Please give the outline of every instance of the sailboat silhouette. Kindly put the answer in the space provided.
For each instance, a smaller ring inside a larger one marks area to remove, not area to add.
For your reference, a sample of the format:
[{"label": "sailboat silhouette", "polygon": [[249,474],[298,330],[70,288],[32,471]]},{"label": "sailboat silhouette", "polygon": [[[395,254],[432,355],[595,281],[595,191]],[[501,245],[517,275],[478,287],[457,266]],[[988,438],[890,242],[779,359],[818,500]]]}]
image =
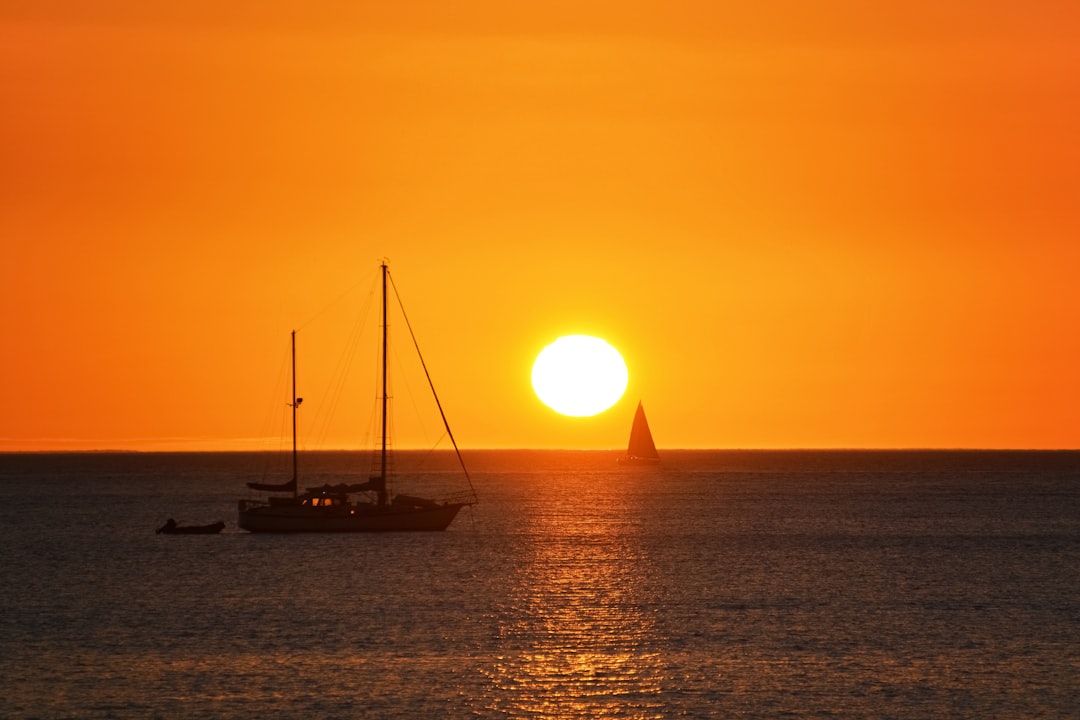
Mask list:
[{"label": "sailboat silhouette", "polygon": [[[290,406],[293,412],[293,475],[291,480],[281,483],[247,483],[252,490],[269,493],[290,492],[292,497],[271,496],[260,500],[241,499],[238,504],[238,527],[251,532],[308,533],[325,532],[441,531],[447,528],[462,508],[476,503],[476,495],[438,397],[434,398],[469,489],[445,497],[440,501],[403,494],[390,495],[389,438],[387,366],[388,348],[388,288],[392,283],[387,265],[384,261],[380,267],[382,283],[382,335],[380,345],[381,389],[379,393],[381,416],[377,471],[364,482],[310,487],[300,494],[297,478],[296,411],[303,400],[296,395],[295,331],[292,335],[292,354],[293,382]],[[421,356],[420,360],[433,395],[434,387]],[[402,316],[412,336],[412,330],[402,306]]]},{"label": "sailboat silhouette", "polygon": [[642,403],[639,401],[635,414],[631,431],[626,455],[619,458],[617,462],[627,464],[655,464],[660,462],[660,457],[655,445],[644,411]]}]

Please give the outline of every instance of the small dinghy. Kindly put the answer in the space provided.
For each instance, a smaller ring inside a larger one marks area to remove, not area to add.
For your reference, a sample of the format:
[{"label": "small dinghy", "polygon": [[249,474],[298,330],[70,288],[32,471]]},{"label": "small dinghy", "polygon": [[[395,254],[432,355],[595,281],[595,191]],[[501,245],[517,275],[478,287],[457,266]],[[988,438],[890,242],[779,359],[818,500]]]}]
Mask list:
[{"label": "small dinghy", "polygon": [[169,518],[164,525],[156,530],[156,534],[216,534],[221,532],[225,527],[225,523],[220,521],[212,524],[195,526],[184,526],[178,525],[174,519]]}]

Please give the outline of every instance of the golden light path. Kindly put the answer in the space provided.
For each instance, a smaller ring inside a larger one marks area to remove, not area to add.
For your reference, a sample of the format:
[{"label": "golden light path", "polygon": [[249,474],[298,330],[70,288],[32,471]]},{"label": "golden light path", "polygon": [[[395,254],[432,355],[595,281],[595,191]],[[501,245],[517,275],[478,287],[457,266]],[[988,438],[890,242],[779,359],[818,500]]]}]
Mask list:
[{"label": "golden light path", "polygon": [[524,551],[515,573],[507,579],[508,605],[498,632],[504,652],[484,671],[492,685],[479,714],[494,712],[503,716],[552,719],[620,717],[647,720],[664,716],[661,701],[664,682],[659,633],[651,610],[659,600],[654,579],[657,574],[643,537],[645,507],[640,503],[641,493],[622,493],[591,475],[562,477],[556,487],[536,486],[535,495],[543,500],[530,506],[517,532]]},{"label": "golden light path", "polygon": [[572,335],[559,338],[539,352],[532,369],[532,383],[535,393],[543,403],[560,414],[576,417],[592,416],[610,408],[621,398],[628,384],[628,372],[625,362],[617,350],[603,339],[584,335]]}]

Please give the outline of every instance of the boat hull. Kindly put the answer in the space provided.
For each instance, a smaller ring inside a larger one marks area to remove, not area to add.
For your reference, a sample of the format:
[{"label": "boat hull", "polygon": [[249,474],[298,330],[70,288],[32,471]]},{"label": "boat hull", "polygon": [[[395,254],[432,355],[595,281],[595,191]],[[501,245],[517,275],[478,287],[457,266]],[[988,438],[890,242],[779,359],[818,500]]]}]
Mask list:
[{"label": "boat hull", "polygon": [[253,533],[331,533],[443,531],[452,523],[461,508],[469,503],[449,503],[432,507],[416,508],[356,509],[341,510],[313,508],[309,506],[279,506],[249,503],[241,500],[238,511],[238,527]]},{"label": "boat hull", "polygon": [[655,466],[660,463],[660,457],[647,457],[625,456],[617,458],[617,463],[621,465]]}]

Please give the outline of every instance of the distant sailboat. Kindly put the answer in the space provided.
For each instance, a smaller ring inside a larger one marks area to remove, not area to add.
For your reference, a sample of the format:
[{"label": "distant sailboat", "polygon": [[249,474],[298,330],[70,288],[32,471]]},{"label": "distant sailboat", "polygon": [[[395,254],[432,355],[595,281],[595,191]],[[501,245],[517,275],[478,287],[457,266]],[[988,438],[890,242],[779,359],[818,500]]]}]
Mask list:
[{"label": "distant sailboat", "polygon": [[[447,528],[462,508],[476,503],[476,497],[456,443],[443,414],[444,427],[453,446],[469,489],[437,501],[403,494],[392,494],[390,484],[388,434],[389,430],[387,372],[387,324],[389,270],[384,262],[381,266],[382,288],[381,386],[379,392],[381,419],[377,471],[363,482],[309,487],[302,493],[298,491],[296,431],[296,411],[303,399],[296,396],[295,363],[295,331],[292,336],[293,384],[290,404],[293,412],[293,472],[291,480],[281,483],[247,483],[252,490],[270,493],[292,493],[291,497],[272,496],[261,500],[240,500],[238,507],[238,526],[250,532],[279,532],[283,533],[326,532],[440,531]],[[442,415],[442,408],[436,395],[435,400]]]},{"label": "distant sailboat", "polygon": [[655,445],[641,402],[639,401],[634,418],[626,455],[618,459],[619,463],[632,464],[655,464],[661,461]]}]

